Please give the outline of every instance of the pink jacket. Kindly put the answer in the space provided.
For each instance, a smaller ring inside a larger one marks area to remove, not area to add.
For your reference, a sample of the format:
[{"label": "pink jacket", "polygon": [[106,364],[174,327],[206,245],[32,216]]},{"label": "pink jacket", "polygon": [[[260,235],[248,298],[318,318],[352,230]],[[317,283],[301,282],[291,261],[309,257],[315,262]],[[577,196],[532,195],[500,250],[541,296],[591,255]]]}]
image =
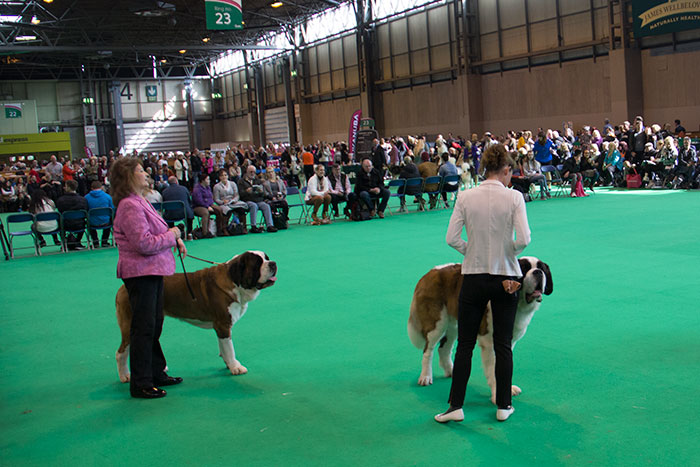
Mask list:
[{"label": "pink jacket", "polygon": [[175,259],[169,248],[176,246],[176,239],[173,233],[168,231],[168,225],[147,200],[135,194],[120,200],[114,221],[114,239],[117,245],[119,253],[117,268],[117,278],[126,278],[153,275],[163,276],[172,275],[175,271]]}]

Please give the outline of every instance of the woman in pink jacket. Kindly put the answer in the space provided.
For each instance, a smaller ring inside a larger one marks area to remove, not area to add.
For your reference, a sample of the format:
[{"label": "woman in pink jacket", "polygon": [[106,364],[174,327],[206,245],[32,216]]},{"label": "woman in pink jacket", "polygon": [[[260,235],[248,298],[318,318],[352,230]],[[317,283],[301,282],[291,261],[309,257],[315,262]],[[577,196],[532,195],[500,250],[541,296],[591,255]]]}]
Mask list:
[{"label": "woman in pink jacket", "polygon": [[183,379],[169,376],[165,373],[166,363],[159,341],[163,323],[163,276],[174,274],[176,262],[170,248],[176,247],[184,256],[186,252],[179,228],[175,227],[169,229],[165,221],[142,195],[148,185],[147,175],[137,158],[123,157],[114,162],[110,169],[110,183],[114,203],[117,208],[114,224],[114,239],[119,251],[117,277],[122,279],[128,292],[132,313],[131,329],[130,360],[131,375],[130,390],[132,397],[149,399],[164,397],[167,392],[157,387],[178,384]]}]

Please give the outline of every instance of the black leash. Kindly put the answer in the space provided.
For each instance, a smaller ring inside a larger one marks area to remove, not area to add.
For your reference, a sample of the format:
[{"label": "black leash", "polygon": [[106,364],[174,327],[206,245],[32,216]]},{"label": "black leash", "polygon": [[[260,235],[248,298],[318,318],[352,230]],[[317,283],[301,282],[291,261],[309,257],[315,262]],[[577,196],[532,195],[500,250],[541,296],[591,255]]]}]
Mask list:
[{"label": "black leash", "polygon": [[188,279],[188,276],[184,265],[184,261],[181,253],[178,247],[178,253],[182,267],[185,278],[186,284],[193,301],[196,301],[196,298],[194,294]]},{"label": "black leash", "polygon": [[[178,247],[178,253],[183,271],[187,287],[193,300],[193,301],[197,301],[189,282],[187,273],[184,265],[184,261],[181,253]],[[212,264],[219,265],[224,263],[220,263],[200,258],[190,255],[187,257],[207,263]]]}]

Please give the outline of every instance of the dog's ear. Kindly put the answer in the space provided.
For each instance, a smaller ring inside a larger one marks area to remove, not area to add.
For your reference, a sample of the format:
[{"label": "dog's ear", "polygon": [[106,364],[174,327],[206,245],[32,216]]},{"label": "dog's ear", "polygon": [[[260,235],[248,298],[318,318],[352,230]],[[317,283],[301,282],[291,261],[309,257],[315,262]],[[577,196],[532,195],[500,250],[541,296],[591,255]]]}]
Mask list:
[{"label": "dog's ear", "polygon": [[542,270],[545,274],[546,279],[546,283],[544,293],[546,295],[550,295],[553,291],[553,283],[551,271],[549,267],[545,262],[539,261],[538,264],[538,268]]},{"label": "dog's ear", "polygon": [[242,254],[232,260],[229,266],[228,274],[231,279],[233,283],[240,287],[246,288],[243,283],[245,275],[245,266]]},{"label": "dog's ear", "polygon": [[522,274],[522,278],[524,279],[524,278],[527,273],[531,268],[531,264],[529,260],[524,258],[520,258],[518,259]]}]

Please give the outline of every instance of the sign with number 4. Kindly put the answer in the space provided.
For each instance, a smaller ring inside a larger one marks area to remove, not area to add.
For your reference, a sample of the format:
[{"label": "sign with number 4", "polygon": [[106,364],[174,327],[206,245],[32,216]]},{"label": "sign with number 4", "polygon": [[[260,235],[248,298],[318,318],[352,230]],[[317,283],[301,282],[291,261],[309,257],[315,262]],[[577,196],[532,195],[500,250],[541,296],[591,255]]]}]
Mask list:
[{"label": "sign with number 4", "polygon": [[212,30],[228,30],[243,29],[241,5],[242,0],[205,0],[206,10],[206,19],[207,29]]}]

